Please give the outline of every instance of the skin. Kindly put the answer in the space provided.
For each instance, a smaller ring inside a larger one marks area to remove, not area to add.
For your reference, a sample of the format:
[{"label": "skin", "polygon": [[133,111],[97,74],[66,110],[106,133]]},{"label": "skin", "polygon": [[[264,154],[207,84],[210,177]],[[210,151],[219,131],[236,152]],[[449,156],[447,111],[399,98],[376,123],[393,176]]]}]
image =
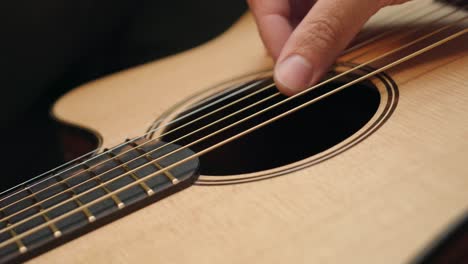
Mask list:
[{"label": "skin", "polygon": [[362,27],[366,21],[380,9],[386,6],[403,3],[408,0],[247,0],[254,15],[260,35],[266,48],[275,61],[274,77],[279,90],[286,95],[293,95],[317,83],[327,71],[331,65]]}]

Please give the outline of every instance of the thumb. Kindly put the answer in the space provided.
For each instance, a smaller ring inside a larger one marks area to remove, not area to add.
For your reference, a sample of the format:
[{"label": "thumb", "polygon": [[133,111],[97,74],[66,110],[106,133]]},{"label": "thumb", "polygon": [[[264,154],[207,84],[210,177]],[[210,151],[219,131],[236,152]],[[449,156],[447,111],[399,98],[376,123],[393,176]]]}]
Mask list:
[{"label": "thumb", "polygon": [[305,89],[314,84],[323,76],[339,54],[345,48],[367,20],[380,8],[380,1],[374,0],[318,0],[309,12],[293,32],[285,44],[278,58],[274,72],[276,84],[282,93],[288,95],[293,95]]}]

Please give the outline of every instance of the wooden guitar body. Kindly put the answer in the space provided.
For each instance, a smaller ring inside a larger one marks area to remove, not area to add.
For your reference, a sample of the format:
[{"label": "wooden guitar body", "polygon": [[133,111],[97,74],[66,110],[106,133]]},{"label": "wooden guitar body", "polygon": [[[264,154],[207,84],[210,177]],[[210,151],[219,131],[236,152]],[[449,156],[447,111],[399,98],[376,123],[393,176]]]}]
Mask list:
[{"label": "wooden guitar body", "polygon": [[[201,175],[195,185],[32,259],[36,263],[239,263],[399,263],[414,260],[464,214],[468,208],[468,72],[468,33],[459,37],[413,59],[384,71],[392,88],[385,88],[384,81],[373,81],[382,94],[378,110],[371,120],[354,134],[330,149],[308,158],[268,170],[224,176]],[[78,88],[61,98],[52,109],[56,120],[91,130],[101,139],[100,150],[113,147],[126,139],[141,136],[159,119],[162,125],[194,103],[217,89],[217,85],[242,77],[270,70],[274,66],[258,36],[252,16],[248,13],[223,35],[197,48],[98,80]],[[337,62],[357,65],[412,41],[415,34],[429,33],[467,14],[462,10],[445,20],[431,23],[436,18],[455,11],[456,7],[432,1],[416,0],[400,6],[386,8],[370,20],[364,32],[375,35],[382,31],[395,30],[391,34],[344,54]],[[467,20],[454,26],[455,31],[466,28]],[[314,126],[314,116],[309,121],[302,126]],[[422,27],[414,33],[409,31]]]}]

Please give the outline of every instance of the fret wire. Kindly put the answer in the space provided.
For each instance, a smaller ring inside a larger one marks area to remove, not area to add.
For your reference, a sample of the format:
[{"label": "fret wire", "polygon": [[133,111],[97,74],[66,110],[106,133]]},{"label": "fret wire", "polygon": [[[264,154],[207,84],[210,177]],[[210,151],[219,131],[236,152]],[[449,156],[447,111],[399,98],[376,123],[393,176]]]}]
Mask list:
[{"label": "fret wire", "polygon": [[[132,142],[138,139],[140,139],[149,134],[162,128],[164,128],[162,127],[160,128],[156,128],[152,130],[149,131],[143,135],[137,138],[133,139],[132,138]],[[2,201],[5,199],[6,199],[19,192],[20,191],[15,191],[15,192],[4,197],[0,198],[0,201]],[[88,161],[103,155],[105,153],[101,153],[95,157],[89,159]],[[71,168],[76,168],[79,164],[75,165],[74,164]],[[172,124],[172,123],[180,120],[181,119],[177,119],[172,122],[168,124]],[[117,146],[111,150],[119,148],[117,147],[124,145],[122,144]],[[70,168],[66,168],[65,172],[69,170]],[[47,172],[43,174],[42,175],[49,173]],[[458,0],[454,1],[457,2],[458,2]],[[259,81],[255,82],[258,83]],[[84,156],[87,155],[86,153]],[[83,163],[84,162],[80,163],[83,164]],[[192,120],[195,121],[197,120]],[[173,131],[168,131],[171,132]],[[88,153],[89,154],[92,152]],[[463,0],[459,0],[461,1]],[[352,48],[351,46],[350,48]],[[257,92],[259,92],[258,90]],[[241,99],[243,99],[242,97]],[[220,108],[219,110],[221,110]],[[122,152],[121,154],[123,154]],[[52,169],[51,171],[53,171]],[[50,185],[49,187],[51,187]],[[0,209],[1,211],[1,207]]]},{"label": "fret wire", "polygon": [[[286,102],[310,90],[330,82],[347,74],[363,67],[394,53],[410,46],[418,42],[434,35],[441,31],[446,29],[459,23],[466,19],[468,17],[464,17],[452,23],[430,33],[424,36],[418,38],[400,47],[376,57],[351,69],[339,74],[316,85],[294,96],[285,99],[282,103]],[[113,181],[121,177],[127,175],[126,173],[108,181],[108,183]],[[144,164],[144,165],[131,170],[132,171],[136,170],[148,164]],[[90,191],[88,190],[79,195],[84,195]],[[87,181],[83,182],[84,183]]]},{"label": "fret wire", "polygon": [[[161,165],[157,163],[157,161],[177,151],[173,151],[155,159],[150,156],[149,154],[153,153],[173,143],[177,142],[194,134],[216,124],[228,119],[229,118],[256,106],[273,98],[281,94],[277,92],[275,93],[255,102],[244,108],[238,111],[232,113],[217,120],[199,128],[184,135],[176,139],[162,145],[148,152],[147,152],[140,147],[146,144],[139,145],[139,147],[134,147],[133,150],[139,148],[144,152],[143,156],[153,165],[159,169],[163,169]],[[171,180],[173,184],[178,184],[178,179],[173,176],[170,172],[164,174]],[[270,84],[260,90],[265,90],[268,88],[274,87],[274,84]],[[127,164],[141,157],[141,156],[128,161],[123,164]],[[132,172],[139,168],[140,168],[144,165],[138,167],[127,172]],[[135,144],[135,142],[131,142],[130,144]],[[161,136],[157,137],[160,138]]]},{"label": "fret wire", "polygon": [[[171,179],[172,184],[176,184],[179,183],[179,180],[173,176],[171,172],[168,170],[164,170],[163,173],[170,181]],[[159,170],[163,170],[165,168],[158,163],[159,162],[154,161],[150,163]],[[145,158],[151,161],[152,160],[153,160],[149,155],[145,155]]]},{"label": "fret wire", "polygon": [[[38,208],[39,206],[39,210],[40,214],[47,224],[48,223],[50,222],[50,218],[48,217],[46,213],[43,213],[44,209],[43,205],[34,193],[30,188],[27,188],[27,190],[32,196],[33,200],[35,200],[37,205]],[[50,223],[49,226],[53,234],[56,238],[60,237],[62,234],[61,232],[54,223]]]},{"label": "fret wire", "polygon": [[[163,169],[163,167],[152,158],[145,150],[140,147],[142,146],[135,146],[135,150],[136,149],[143,155],[145,159],[149,161],[155,168],[159,170]],[[165,171],[164,174],[173,184],[176,184],[180,181],[169,171]]]},{"label": "fret wire", "polygon": [[[216,148],[234,140],[260,128],[294,112],[346,88],[354,84],[362,81],[413,58],[432,49],[450,41],[467,33],[468,29],[466,28],[455,33],[421,49],[386,65],[363,76],[345,84],[312,100],[298,106],[259,124],[252,127],[238,134],[213,145],[201,151],[172,164],[162,170],[166,171],[176,167],[188,161],[198,157]],[[98,198],[88,203],[87,206],[95,204],[106,199],[111,195],[126,190],[147,179],[163,171],[157,171],[138,180],[133,183],[120,188],[111,193]],[[45,226],[42,224],[31,229],[17,236],[20,238],[37,231]],[[52,221],[57,221],[61,219],[77,212],[81,208],[77,208],[67,212],[62,215],[57,217]],[[317,84],[289,98],[294,98],[303,94],[309,91],[320,84]],[[257,115],[277,106],[278,104],[266,108],[253,115]],[[10,243],[12,239],[10,239],[0,243],[0,248]],[[289,99],[286,99],[279,103],[283,103]]]},{"label": "fret wire", "polygon": [[[24,253],[27,251],[27,247],[22,243],[21,239],[16,239],[15,242],[17,246],[18,250],[20,253]],[[14,230],[13,228],[9,230],[9,232],[12,237],[13,238],[17,236],[17,234]],[[7,227],[11,225],[10,221],[9,220],[5,220],[6,224]],[[3,210],[0,210],[0,215],[1,213],[2,217],[6,215]]]},{"label": "fret wire", "polygon": [[[49,176],[44,179],[39,179],[43,176],[47,176],[47,174],[55,174],[57,169],[62,168],[67,165],[73,165],[68,168],[66,168],[62,171],[60,173],[68,172],[70,170],[76,168],[86,162],[91,161],[99,157],[103,156],[105,152],[100,153],[95,156],[83,161],[79,162],[81,160],[79,159],[84,158],[89,155],[95,154],[96,149],[75,159],[37,176],[32,178],[32,179],[25,182],[28,183],[34,180],[38,179],[38,182],[31,183],[34,185],[39,183],[50,178]],[[176,118],[164,126],[155,128],[148,131],[142,135],[129,141],[135,141],[144,138],[161,129],[177,122],[185,118],[204,110],[213,105],[226,100],[230,98],[233,94],[228,94],[228,95],[213,102],[208,105],[203,106],[198,109],[191,112],[181,117]],[[18,187],[20,187],[24,184],[20,184],[5,191],[0,193],[3,194],[8,194],[0,198],[0,202],[19,193],[22,190],[14,190]],[[239,90],[234,93],[237,93],[249,90],[265,80],[258,80],[252,83],[244,83],[239,86]],[[118,145],[107,151],[111,151],[117,149],[122,146],[125,146],[126,142]],[[73,162],[78,162],[78,164],[70,164]],[[12,193],[8,193],[11,189]],[[257,93],[261,91],[256,91]]]},{"label": "fret wire", "polygon": [[[307,90],[313,89],[319,86],[323,85],[347,74],[363,67],[382,58],[401,50],[418,42],[434,35],[465,20],[468,18],[464,17],[450,24],[440,28],[424,36],[420,37],[415,40],[400,47],[391,51],[385,53],[369,61],[342,73],[334,77],[324,81],[312,87]],[[154,162],[164,158],[184,148],[180,148],[174,151],[164,154],[164,155],[152,160],[151,164],[154,164]],[[224,130],[237,124],[239,121],[232,124],[211,134],[210,136],[214,135]],[[208,137],[204,137],[197,140],[183,147],[188,149],[188,147],[197,143],[202,140],[206,139]],[[140,166],[133,169],[129,171],[130,173],[150,164],[144,164]],[[293,96],[286,99],[281,103],[288,101],[296,97],[297,96]],[[129,173],[125,173],[112,180],[117,179],[128,174]],[[299,94],[300,95],[308,91],[304,91]],[[148,152],[151,153],[158,149]]]},{"label": "fret wire", "polygon": [[[225,105],[197,118],[186,123],[176,128],[162,134],[157,137],[145,142],[142,146],[151,142],[153,142],[162,137],[168,135],[200,120],[216,113],[240,102],[264,91],[272,87],[267,86],[262,88],[236,100]],[[259,80],[242,88],[244,90],[248,90],[254,87],[258,84],[264,80]],[[9,207],[30,197],[24,197],[6,206]],[[89,167],[91,169],[103,164],[109,160],[105,160]],[[74,173],[68,178],[73,178],[78,176],[87,171],[81,172]],[[108,154],[112,150],[108,150],[96,156],[95,158]],[[115,156],[120,156],[134,149],[130,149],[126,151]],[[47,187],[50,188],[56,185],[61,184],[58,182]],[[153,131],[148,131],[145,135],[152,133],[158,129],[151,130]],[[142,138],[143,136],[136,139],[130,140],[130,143]],[[111,149],[114,150],[121,146],[126,146],[124,145],[120,145]],[[112,171],[117,168],[112,168],[109,170],[105,172],[108,172]],[[80,164],[86,166],[87,163],[83,162]],[[94,160],[92,158],[87,161]],[[132,162],[131,160],[126,163]],[[0,199],[1,202],[4,199]],[[46,189],[40,191],[48,190]],[[84,183],[88,181],[82,182]]]},{"label": "fret wire", "polygon": [[[12,238],[8,240],[14,239],[15,242],[18,248],[18,251],[23,254],[24,253],[26,253],[28,249],[27,248],[24,244],[20,238],[18,238],[17,239],[18,235],[14,230],[12,227],[9,231],[9,232],[12,237]],[[10,221],[8,219],[7,222],[7,227],[11,226],[12,225]]]},{"label": "fret wire", "polygon": [[[36,205],[32,205],[29,207],[27,207],[21,210],[1,219],[0,220],[2,222],[5,218],[8,219],[26,210],[31,208]],[[62,194],[71,191],[69,190],[65,190],[62,192],[60,192],[53,195],[43,200],[43,202],[48,201]],[[84,184],[92,181],[96,181],[94,178],[90,178],[72,187],[75,188],[84,185]],[[58,177],[62,179],[61,181],[55,183],[48,187],[54,186],[59,184],[63,184],[66,180],[70,179],[73,177],[69,177],[69,178],[65,180],[64,178],[58,175],[55,176]],[[93,167],[91,167],[86,164],[83,164],[83,166],[88,168],[90,169],[85,169],[84,172],[88,172],[97,175],[92,171],[89,170]],[[14,204],[32,196],[29,195],[28,196],[17,201]],[[114,168],[110,170],[103,173],[104,174],[118,168],[119,167],[114,167]],[[91,215],[92,219],[95,217]],[[106,160],[107,163],[110,160]],[[74,175],[77,176],[81,174],[79,174]],[[43,191],[45,190],[41,190],[41,192]]]},{"label": "fret wire", "polygon": [[93,222],[97,219],[96,218],[91,212],[81,201],[82,200],[76,199],[74,199],[77,204],[78,204],[80,208],[81,207],[84,209],[82,210],[88,219],[89,222]]},{"label": "fret wire", "polygon": [[[112,191],[108,189],[107,185],[106,187],[106,182],[105,182],[101,179],[100,175],[95,172],[96,171],[91,170],[87,164],[84,165],[88,168],[88,171],[95,175],[92,179],[94,179],[98,184],[98,186],[101,185],[100,188],[104,190],[107,194],[111,193]],[[121,209],[125,207],[125,205],[118,196],[114,194],[115,195],[111,195],[111,198],[115,203],[119,209]]]},{"label": "fret wire", "polygon": [[[38,191],[37,194],[40,194],[50,189],[51,188],[61,184],[69,185],[66,182],[66,181],[77,176],[81,175],[83,173],[88,172],[92,173],[87,169],[82,170],[84,171],[79,171],[78,173],[74,174],[67,179],[64,178],[59,175],[61,174],[51,175],[54,176],[50,178],[56,177],[60,179],[60,180]],[[24,197],[13,202],[14,203],[9,204],[1,209],[2,210],[7,209],[16,204],[29,198],[31,198],[32,194],[30,192],[30,194]],[[49,197],[43,200],[47,201],[58,196],[59,195],[64,193],[68,191],[69,190],[65,190],[62,192],[60,192]],[[13,215],[8,216],[12,218]],[[4,219],[2,218],[0,221]],[[77,187],[79,186],[74,186]]]},{"label": "fret wire", "polygon": [[[105,184],[113,182],[118,179],[126,175],[127,175],[127,173],[123,173],[125,174],[120,175],[115,178],[111,179],[106,182],[100,182],[94,177],[84,181],[74,186],[74,188],[81,186],[88,182],[93,181],[99,182],[98,186],[95,186],[93,190],[93,188],[86,190],[81,193],[77,194],[77,198],[91,192],[92,191],[97,189],[95,188],[101,188]],[[69,192],[71,190],[67,190],[61,193],[58,193],[47,198],[43,200],[44,202],[49,200],[65,192]],[[32,206],[22,209],[22,210],[15,213],[6,217],[8,219],[12,217],[17,214],[21,213],[21,212],[30,208],[34,206],[33,204]],[[58,203],[52,206],[45,211],[47,211],[51,210],[63,204],[63,202]],[[92,170],[88,172],[95,174]],[[26,220],[22,220],[20,222],[22,223]],[[15,223],[15,225],[21,224],[19,223]],[[119,168],[118,166],[113,169]],[[4,230],[0,230],[1,233]],[[110,171],[103,173],[104,174],[108,172]],[[4,219],[1,220],[5,220],[5,217]],[[115,203],[118,204],[118,202]],[[143,164],[146,165],[148,164]],[[83,165],[86,166],[88,165]],[[98,176],[100,175],[95,175]]]},{"label": "fret wire", "polygon": [[[113,159],[123,165],[121,165],[127,172],[130,170],[128,166],[125,164],[124,164],[122,160],[111,152],[109,152],[109,154],[112,158]],[[140,183],[140,185],[149,196],[153,195],[154,193],[154,191],[144,182]],[[134,173],[130,173],[130,175],[134,180],[138,180],[140,178]]]},{"label": "fret wire", "polygon": [[[20,248],[20,252],[21,250],[23,248],[24,248],[24,253],[27,249],[24,245],[23,243],[23,247],[21,247]],[[22,243],[21,244],[21,240],[19,240],[20,244],[18,244],[18,240],[17,242],[18,246],[21,246]],[[14,232],[14,230],[11,231]],[[466,30],[465,31],[466,33]]]},{"label": "fret wire", "polygon": [[[50,227],[54,235],[54,237],[58,238],[59,237],[62,235],[62,232],[57,228],[55,224],[51,224]],[[43,217],[46,222],[50,222],[50,218],[45,214],[42,214]],[[42,212],[45,209],[41,209]]]},{"label": "fret wire", "polygon": [[[249,109],[259,104],[267,101],[277,96],[281,93],[277,92],[271,95],[256,102],[244,108],[240,111],[230,114],[216,121],[204,126],[181,137],[176,140],[171,141],[170,143],[173,143],[177,141],[187,137],[200,131],[208,127],[216,124],[231,117],[238,113]],[[94,173],[91,169],[96,166],[90,166],[86,164],[82,164],[86,168],[85,172]],[[178,179],[174,177],[170,174],[164,174],[169,177],[173,184],[177,184]],[[117,166],[104,172],[100,175],[111,172],[120,167]],[[160,149],[165,146],[170,145],[167,142],[166,144],[155,149],[149,152],[152,153]],[[80,186],[84,184],[93,180],[94,179],[88,179],[74,187]],[[123,164],[127,164],[142,157],[140,156],[123,163]],[[263,91],[273,86],[269,85],[257,91]],[[148,155],[147,155],[146,154],[145,158],[150,161],[155,160]],[[139,145],[137,146],[142,146],[156,139],[152,139],[144,144]],[[47,199],[50,199],[60,194],[58,193]],[[102,164],[110,160],[105,160],[105,162],[101,162],[97,164]],[[159,164],[155,166],[160,170]],[[169,134],[167,133],[158,137],[157,139],[164,135]],[[133,141],[128,144],[134,144],[135,142]],[[135,147],[128,151],[137,149]],[[134,172],[131,169],[130,173]],[[73,175],[68,178],[73,178]],[[79,173],[74,176],[80,175]],[[217,110],[221,110],[221,108]],[[127,152],[121,154],[128,153]]]},{"label": "fret wire", "polygon": [[[190,124],[216,112],[221,110],[238,102],[254,95],[267,89],[262,89],[255,92],[237,100],[223,107],[205,115],[200,117],[170,131],[163,134],[158,137],[144,143],[143,145],[148,143],[161,137],[165,135],[173,132],[180,129],[185,126]],[[353,50],[357,45],[361,45],[363,43],[359,43],[349,48],[343,53],[341,54],[346,54]],[[5,209],[11,206],[17,202],[19,202],[29,197],[25,197],[20,200],[15,202],[15,203],[8,205],[3,209]],[[91,168],[95,167],[102,164],[106,162],[107,161],[104,161],[99,163],[92,166]],[[131,149],[130,149],[125,152],[118,155],[117,156],[125,154],[127,152],[133,150]],[[76,174],[74,174],[70,177],[78,176],[81,173],[84,173],[82,172]],[[46,187],[48,188],[52,187],[57,184],[61,184],[58,182],[51,186]],[[130,142],[133,142],[138,139],[134,139],[134,140]],[[155,132],[153,131],[149,131],[148,133],[151,132]],[[462,8],[466,7],[466,5],[462,7]],[[453,13],[451,13],[447,15],[451,15]],[[456,11],[454,12],[458,11],[460,10],[454,10]],[[453,1],[456,2],[460,2],[458,1]],[[41,190],[41,192],[43,191],[45,190]],[[259,82],[258,80],[257,83]],[[268,88],[270,87],[265,87]]]},{"label": "fret wire", "polygon": [[[156,158],[158,159],[153,159],[149,154],[153,153],[169,145],[177,142],[181,140],[197,133],[203,130],[230,118],[251,108],[267,101],[282,94],[277,92],[268,96],[255,102],[255,103],[249,105],[241,109],[216,120],[216,121],[212,122],[186,134],[162,145],[154,149],[149,152],[147,152],[142,149],[145,154],[145,157],[148,161],[156,163],[152,165],[155,165],[158,169],[162,169],[161,165],[156,162],[161,159],[168,156],[173,153],[177,151],[173,151],[165,154],[161,157]],[[172,180],[172,176],[170,174],[166,174],[166,176],[170,177],[174,184],[177,184],[177,179]],[[274,87],[274,84],[270,84],[264,88],[269,88]],[[135,147],[135,149],[139,147]]]},{"label": "fret wire", "polygon": [[87,207],[84,207],[84,205],[79,198],[75,197],[77,196],[77,193],[74,191],[73,186],[70,186],[67,181],[63,178],[59,176],[63,181],[62,183],[69,189],[72,194],[73,201],[80,207],[83,207],[83,212],[86,216],[88,220],[90,223],[95,221],[96,219],[96,218]]}]

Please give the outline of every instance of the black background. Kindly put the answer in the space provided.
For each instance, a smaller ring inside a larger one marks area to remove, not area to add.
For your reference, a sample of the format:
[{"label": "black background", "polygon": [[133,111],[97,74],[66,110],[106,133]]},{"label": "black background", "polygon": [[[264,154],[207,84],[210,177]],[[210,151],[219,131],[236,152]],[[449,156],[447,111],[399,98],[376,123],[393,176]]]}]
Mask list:
[{"label": "black background", "polygon": [[95,0],[65,1],[57,0],[23,1],[19,0],[0,4],[0,79],[2,98],[0,109],[2,144],[0,189],[20,183],[63,162],[57,135],[57,128],[49,114],[51,104],[62,94],[80,84],[110,73],[185,50],[207,41],[223,32],[243,14],[247,8],[244,0],[166,1],[125,1]]}]

